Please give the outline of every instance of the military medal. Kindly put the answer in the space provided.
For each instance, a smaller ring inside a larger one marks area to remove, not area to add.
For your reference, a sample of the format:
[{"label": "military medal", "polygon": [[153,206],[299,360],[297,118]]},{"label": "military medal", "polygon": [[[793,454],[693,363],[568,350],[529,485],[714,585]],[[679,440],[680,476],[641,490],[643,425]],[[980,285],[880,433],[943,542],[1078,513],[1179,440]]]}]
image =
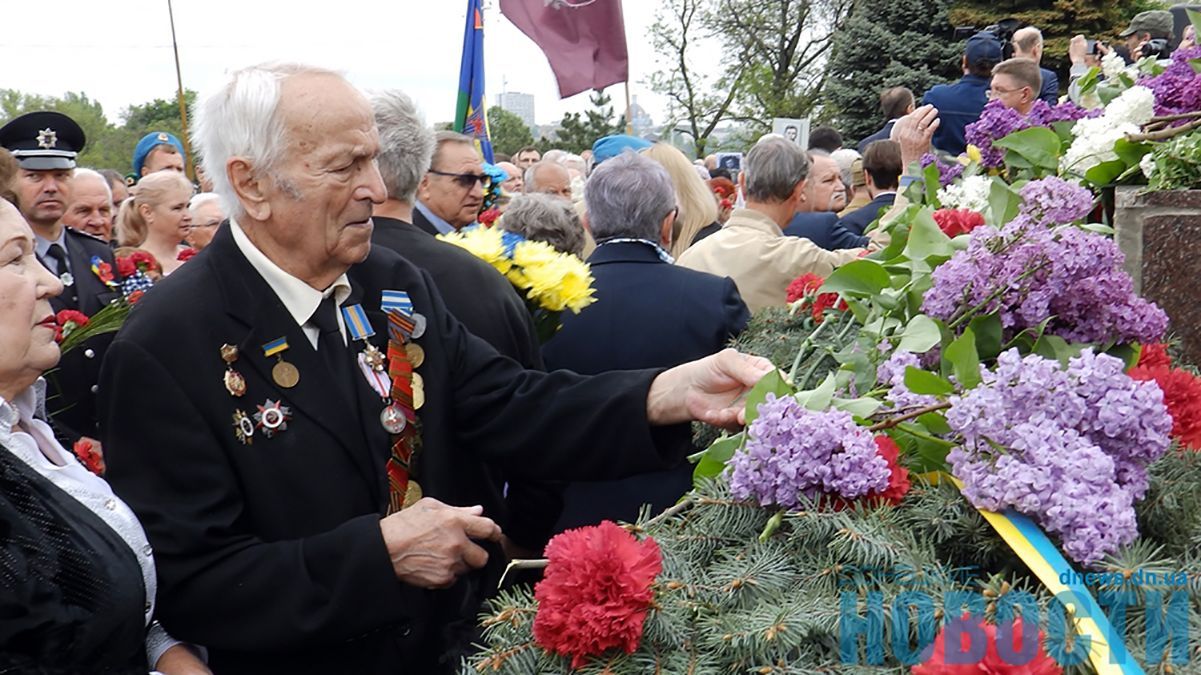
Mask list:
[{"label": "military medal", "polygon": [[423,492],[419,484],[415,480],[410,480],[407,484],[402,508],[407,508],[412,506],[423,497]]},{"label": "military medal", "polygon": [[423,348],[414,342],[410,342],[405,345],[405,352],[413,368],[418,368],[424,363],[425,355]]},{"label": "military medal", "polygon": [[255,426],[246,413],[239,409],[236,409],[233,414],[234,427],[237,440],[244,445],[252,445]]},{"label": "military medal", "polygon": [[244,395],[246,391],[246,383],[244,377],[237,371],[233,367],[233,363],[238,359],[239,353],[237,346],[229,344],[223,344],[220,350],[221,356],[227,367],[223,379],[224,386],[230,395],[236,397],[240,397]]},{"label": "military medal", "polygon": [[281,337],[261,346],[266,357],[277,356],[278,360],[272,370],[272,378],[276,385],[289,390],[300,382],[300,374],[294,365],[284,360],[282,355],[289,347],[286,337]]},{"label": "military medal", "polygon": [[[412,303],[406,292],[385,290],[381,296],[381,308],[388,318],[389,340],[387,350],[387,374],[390,379],[388,403],[380,417],[381,423],[392,436],[391,455],[386,464],[389,486],[389,514],[411,506],[422,498],[423,492],[419,484],[410,475],[413,459],[420,444],[419,423],[415,411],[424,404],[424,379],[413,370],[424,362],[425,350],[411,341],[425,331],[426,319],[414,312]],[[366,356],[361,355],[361,364],[367,364]]]},{"label": "military medal", "polygon": [[404,412],[398,404],[394,403],[389,403],[380,413],[380,422],[384,429],[390,434],[394,435],[402,433],[407,425]]},{"label": "military medal", "polygon": [[424,335],[427,325],[427,321],[424,315],[417,313],[413,313],[412,318],[414,323],[414,327],[411,335],[412,339],[416,339],[420,338]]},{"label": "military medal", "polygon": [[60,281],[65,287],[69,287],[74,285],[74,281],[73,276],[70,272],[63,272],[59,277]]},{"label": "military medal", "polygon": [[257,426],[267,438],[272,438],[274,434],[287,430],[287,423],[291,418],[291,412],[289,407],[283,405],[279,402],[268,399],[264,404],[257,406],[258,410],[253,416]]}]

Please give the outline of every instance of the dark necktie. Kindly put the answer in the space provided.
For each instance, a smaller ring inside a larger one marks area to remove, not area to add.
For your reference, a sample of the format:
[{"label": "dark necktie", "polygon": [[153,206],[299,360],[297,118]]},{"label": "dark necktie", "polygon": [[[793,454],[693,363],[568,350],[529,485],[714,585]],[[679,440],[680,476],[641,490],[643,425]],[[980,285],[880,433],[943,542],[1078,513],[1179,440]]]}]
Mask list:
[{"label": "dark necktie", "polygon": [[337,319],[337,306],[334,296],[332,295],[323,299],[310,319],[310,323],[318,327],[319,331],[317,352],[319,356],[329,371],[332,379],[339,388],[344,400],[353,408],[357,408],[357,399],[355,398],[353,365],[349,357],[349,353],[343,340]]},{"label": "dark necktie", "polygon": [[[66,254],[62,247],[56,243],[52,243],[47,250],[46,256],[56,262],[56,274],[61,280],[65,274],[70,273]],[[65,288],[60,298],[63,303],[72,309],[77,309],[78,305],[78,298],[75,283],[68,284],[64,284]]]}]

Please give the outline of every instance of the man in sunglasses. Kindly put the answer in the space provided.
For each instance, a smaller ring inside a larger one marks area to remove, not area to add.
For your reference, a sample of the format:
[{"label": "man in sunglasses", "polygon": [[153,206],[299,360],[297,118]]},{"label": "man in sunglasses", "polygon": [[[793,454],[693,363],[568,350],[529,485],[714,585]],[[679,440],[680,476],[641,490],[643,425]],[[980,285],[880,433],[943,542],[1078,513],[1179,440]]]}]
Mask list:
[{"label": "man in sunglasses", "polygon": [[413,213],[413,224],[434,235],[454,232],[476,222],[486,191],[490,186],[491,179],[484,171],[483,162],[472,139],[465,135],[449,131],[441,131],[436,134],[436,146],[430,168],[419,185],[416,207]]}]

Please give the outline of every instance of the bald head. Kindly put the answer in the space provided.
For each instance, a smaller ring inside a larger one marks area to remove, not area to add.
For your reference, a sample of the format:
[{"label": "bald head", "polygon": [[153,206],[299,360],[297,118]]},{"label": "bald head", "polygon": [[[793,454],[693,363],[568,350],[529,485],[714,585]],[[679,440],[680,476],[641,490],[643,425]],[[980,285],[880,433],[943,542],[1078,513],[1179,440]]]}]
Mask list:
[{"label": "bald head", "polygon": [[1043,37],[1041,31],[1033,26],[1027,26],[1016,31],[1013,36],[1014,56],[1033,60],[1037,63],[1041,59],[1043,47]]},{"label": "bald head", "polygon": [[515,195],[523,192],[524,182],[524,178],[520,169],[514,164],[510,162],[499,162],[496,166],[505,172],[508,177],[502,184],[502,188],[507,192]]},{"label": "bald head", "polygon": [[544,160],[531,166],[526,172],[525,177],[524,193],[533,194],[539,193],[554,195],[568,200],[572,199],[571,176],[567,168],[557,162]]}]

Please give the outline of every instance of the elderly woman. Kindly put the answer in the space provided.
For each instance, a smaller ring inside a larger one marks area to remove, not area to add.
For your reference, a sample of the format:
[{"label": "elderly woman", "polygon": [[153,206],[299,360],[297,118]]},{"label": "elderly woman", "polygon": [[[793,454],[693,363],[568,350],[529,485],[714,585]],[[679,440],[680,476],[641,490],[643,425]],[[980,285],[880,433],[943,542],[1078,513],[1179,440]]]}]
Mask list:
[{"label": "elderly woman", "polygon": [[501,229],[521,235],[530,240],[545,242],[561,252],[582,256],[585,245],[585,236],[583,226],[571,203],[553,195],[529,193],[515,197],[510,203],[500,223]]},{"label": "elderly woman", "polygon": [[159,261],[164,276],[169,275],[183,263],[177,257],[187,248],[181,244],[189,234],[191,221],[188,205],[193,193],[193,186],[182,173],[171,171],[160,171],[144,177],[131,188],[131,197],[122,205],[117,224],[118,243],[122,246],[139,247],[151,253]]},{"label": "elderly woman", "polygon": [[0,672],[148,672],[148,663],[164,673],[205,673],[209,671],[187,647],[171,639],[153,619],[155,601],[155,568],[149,544],[136,517],[102,479],[88,471],[58,443],[42,415],[45,385],[40,375],[57,364],[61,353],[55,341],[56,321],[48,299],[64,290],[60,281],[35,259],[33,232],[13,205],[0,199],[0,563]]}]

